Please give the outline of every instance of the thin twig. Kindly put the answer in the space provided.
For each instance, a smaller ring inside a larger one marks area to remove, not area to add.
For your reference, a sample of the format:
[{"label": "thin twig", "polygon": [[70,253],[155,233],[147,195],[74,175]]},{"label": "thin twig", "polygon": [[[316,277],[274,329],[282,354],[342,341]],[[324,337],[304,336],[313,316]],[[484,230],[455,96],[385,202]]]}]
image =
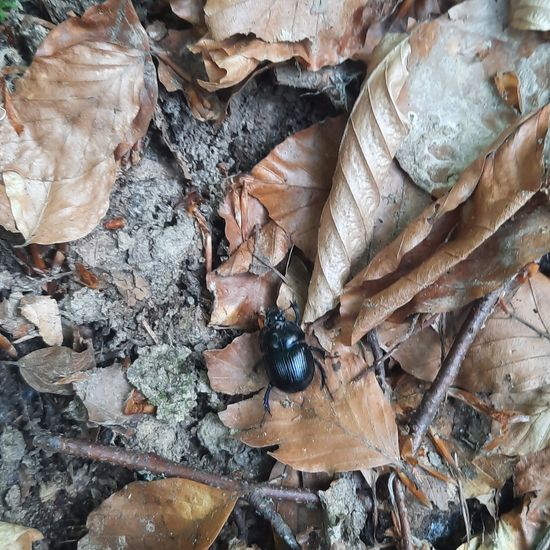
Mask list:
[{"label": "thin twig", "polygon": [[419,407],[411,423],[412,447],[412,453],[416,454],[427,431],[434,419],[440,406],[443,402],[449,388],[454,381],[465,357],[479,332],[492,312],[500,296],[508,291],[515,280],[515,279],[495,290],[483,298],[476,301],[462,325],[433,383],[425,394]]},{"label": "thin twig", "polygon": [[280,514],[276,511],[272,501],[257,492],[251,492],[247,498],[248,502],[253,506],[257,513],[270,522],[274,530],[288,547],[292,550],[301,550],[301,546],[297,541],[292,531]]},{"label": "thin twig", "polygon": [[372,329],[366,334],[366,339],[371,349],[374,358],[373,369],[384,394],[389,395],[390,391],[386,381],[385,375],[384,360],[383,362],[384,353],[380,345],[376,329]]},{"label": "thin twig", "polygon": [[403,486],[399,477],[395,476],[393,479],[393,486],[396,506],[398,512],[400,525],[401,543],[402,550],[414,550],[412,539],[412,535],[409,522],[408,517]]},{"label": "thin twig", "polygon": [[188,467],[161,457],[152,453],[143,453],[91,443],[81,440],[52,435],[39,435],[34,438],[34,446],[53,452],[71,455],[90,460],[108,463],[121,466],[131,470],[144,470],[169,477],[177,477],[187,479],[228,491],[235,492],[247,499],[252,492],[263,498],[272,498],[278,500],[288,500],[310,504],[320,504],[319,498],[315,492],[305,489],[280,487],[265,483],[251,483],[222,476]]}]

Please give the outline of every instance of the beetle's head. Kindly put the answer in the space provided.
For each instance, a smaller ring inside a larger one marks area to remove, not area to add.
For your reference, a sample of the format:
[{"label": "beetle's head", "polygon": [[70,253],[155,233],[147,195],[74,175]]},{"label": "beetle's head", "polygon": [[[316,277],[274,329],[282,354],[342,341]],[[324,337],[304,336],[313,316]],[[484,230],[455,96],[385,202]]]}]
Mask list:
[{"label": "beetle's head", "polygon": [[271,307],[266,311],[265,320],[265,326],[268,327],[278,328],[284,325],[287,321],[283,311],[275,307]]}]

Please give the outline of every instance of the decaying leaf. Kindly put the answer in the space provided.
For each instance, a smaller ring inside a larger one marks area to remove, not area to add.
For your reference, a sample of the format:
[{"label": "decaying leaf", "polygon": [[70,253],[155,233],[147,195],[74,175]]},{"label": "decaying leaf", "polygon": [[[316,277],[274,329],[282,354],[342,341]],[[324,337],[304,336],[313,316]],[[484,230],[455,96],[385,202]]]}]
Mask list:
[{"label": "decaying leaf", "polygon": [[108,367],[89,370],[73,382],[75,390],[87,409],[89,422],[102,425],[123,425],[132,418],[124,413],[125,404],[132,389],[126,378],[125,370],[117,364]]},{"label": "decaying leaf", "polygon": [[[465,259],[489,238],[537,192],[542,184],[544,168],[542,158],[544,139],[547,132],[550,107],[546,106],[515,124],[499,138],[495,144],[469,167],[450,191],[431,205],[403,231],[401,235],[379,253],[364,271],[357,275],[353,282],[354,287],[370,280],[388,277],[389,284],[365,300],[354,325],[352,341],[356,341],[399,308],[407,304],[422,290],[433,284],[448,271]],[[450,238],[446,240],[449,230],[456,222],[457,226]]]},{"label": "decaying leaf", "polygon": [[550,30],[550,8],[545,0],[511,0],[510,25],[515,28],[523,30],[546,31]]},{"label": "decaying leaf", "polygon": [[[263,408],[263,391],[249,399],[231,405],[219,415],[222,420],[228,427],[241,429],[239,436],[242,441],[253,447],[279,446],[272,454],[279,461],[305,472],[340,472],[389,464],[398,460],[397,430],[392,409],[382,392],[372,371],[365,375],[366,363],[359,349],[339,347],[339,359],[325,361],[328,389],[320,389],[320,379],[317,373],[311,384],[305,391],[293,394],[287,394],[275,389],[271,393],[270,403],[272,415],[267,415]],[[230,354],[225,354],[227,358],[239,357],[238,363],[232,365],[233,369],[243,369],[244,378],[256,368],[255,356],[245,348],[254,344],[251,336],[233,345]],[[234,394],[242,390],[243,375],[231,376],[223,380],[224,392]],[[261,379],[256,378],[254,387],[258,389]],[[351,380],[359,373],[365,374],[356,380]],[[219,377],[218,371],[213,371],[214,375]],[[242,360],[250,358],[250,363]]]},{"label": "decaying leaf", "polygon": [[532,492],[541,492],[546,494],[546,498],[550,497],[550,487],[549,483],[550,477],[550,447],[546,447],[541,451],[521,457],[516,466],[514,474],[514,492],[516,496]]},{"label": "decaying leaf", "polygon": [[86,286],[92,289],[99,289],[99,280],[97,276],[89,270],[80,262],[75,262],[75,268],[81,282]]},{"label": "decaying leaf", "polygon": [[86,538],[87,544],[93,548],[115,548],[122,539],[128,548],[176,550],[188,549],[207,550],[213,542],[226,521],[236,502],[237,495],[185,479],[172,478],[146,482],[139,481],[131,483],[104,501],[99,508],[90,514],[87,521],[88,534]]},{"label": "decaying leaf", "polygon": [[192,115],[199,121],[215,121],[220,120],[225,116],[227,105],[214,94],[207,92],[197,84],[197,78],[202,75],[193,70],[199,66],[199,62],[192,59],[193,55],[187,47],[196,41],[197,37],[196,32],[192,30],[183,30],[167,29],[157,23],[147,28],[148,33],[154,42],[151,46],[152,51],[158,60],[158,78],[168,92],[182,91],[191,110]]},{"label": "decaying leaf", "polygon": [[308,259],[314,261],[317,245],[317,236],[322,208],[328,196],[337,159],[338,149],[344,128],[345,118],[342,116],[314,125],[291,136],[271,151],[268,156],[258,163],[251,171],[251,179],[247,186],[248,192],[258,200],[267,210],[271,219],[284,229],[289,236],[293,244],[302,250]]},{"label": "decaying leaf", "polygon": [[71,383],[66,382],[65,379],[93,368],[95,364],[93,348],[90,346],[80,353],[66,347],[54,346],[37,350],[26,355],[18,361],[21,376],[31,387],[40,392],[51,393],[63,395],[70,395],[74,393]]},{"label": "decaying leaf", "polygon": [[363,58],[371,51],[376,41],[368,40],[367,30],[373,22],[383,18],[390,12],[394,5],[392,1],[371,3],[360,0],[332,1],[316,4],[308,0],[294,0],[291,9],[283,2],[268,2],[262,1],[246,2],[246,8],[241,4],[224,0],[207,3],[204,9],[210,34],[190,49],[202,54],[210,81],[199,83],[210,91],[235,85],[245,79],[264,61],[278,63],[294,58],[308,69],[314,71],[328,65],[335,65],[349,58]]},{"label": "decaying leaf", "polygon": [[0,522],[0,548],[3,548],[11,550],[32,550],[32,542],[39,541],[44,538],[43,534],[38,530],[20,525],[3,522]]},{"label": "decaying leaf", "polygon": [[[11,216],[0,218],[1,224],[10,229],[14,223],[28,242],[53,243],[77,239],[90,232],[106,212],[119,161],[146,132],[156,102],[157,84],[146,35],[129,0],[109,0],[104,4],[90,8],[82,18],[70,18],[52,31],[39,48],[29,69],[17,83],[12,103],[24,128],[19,136],[6,117],[0,121],[0,141],[3,155],[0,164],[2,179],[0,201],[8,199]],[[0,213],[9,212],[4,201]]]},{"label": "decaying leaf", "polygon": [[56,300],[48,296],[24,296],[20,302],[21,311],[22,315],[37,327],[40,335],[46,344],[53,346],[61,346],[63,339],[60,312]]},{"label": "decaying leaf", "polygon": [[396,151],[407,131],[402,115],[395,103],[405,84],[408,75],[407,64],[410,48],[408,40],[404,40],[387,55],[370,74],[363,85],[362,90],[348,121],[341,145],[336,169],[330,194],[321,217],[315,265],[309,290],[304,320],[308,322],[317,319],[335,306],[350,272],[351,266],[366,249],[372,236],[374,217],[380,198],[380,188],[389,171]]},{"label": "decaying leaf", "polygon": [[124,405],[123,411],[125,415],[140,414],[155,414],[156,410],[155,406],[150,404],[147,399],[142,393],[135,389],[133,389],[130,394]]}]

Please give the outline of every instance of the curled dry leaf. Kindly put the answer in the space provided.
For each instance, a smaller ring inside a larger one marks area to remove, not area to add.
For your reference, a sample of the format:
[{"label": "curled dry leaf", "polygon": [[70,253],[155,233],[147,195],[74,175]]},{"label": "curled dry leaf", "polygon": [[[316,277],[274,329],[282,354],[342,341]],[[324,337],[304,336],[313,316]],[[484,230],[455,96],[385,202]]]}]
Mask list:
[{"label": "curled dry leaf", "polygon": [[[391,276],[387,286],[365,300],[354,325],[352,341],[356,341],[398,309],[409,303],[419,292],[433,284],[448,271],[467,258],[471,253],[488,239],[538,191],[543,182],[544,167],[542,158],[544,139],[547,132],[550,107],[547,106],[516,123],[498,139],[495,144],[469,167],[450,191],[431,205],[403,231],[401,235],[379,253],[364,271],[358,274],[349,285],[359,286],[370,280],[380,279],[400,270],[398,279],[394,283]],[[454,223],[458,224],[451,237],[447,239],[448,233]]]},{"label": "curled dry leaf", "polygon": [[515,72],[497,72],[494,78],[497,89],[505,103],[517,110],[518,112],[522,112],[522,105],[520,91],[520,84],[518,76]]},{"label": "curled dry leaf", "polygon": [[298,254],[292,253],[288,265],[285,275],[285,281],[281,285],[276,304],[279,309],[290,311],[293,303],[297,305],[299,311],[303,313],[307,298],[307,287],[310,277],[310,271],[302,259]]},{"label": "curled dry leaf", "polygon": [[88,420],[93,423],[104,425],[122,425],[128,422],[131,417],[125,414],[124,410],[125,404],[132,389],[126,378],[125,370],[119,365],[115,364],[109,367],[92,369],[74,380],[74,389],[88,411]]},{"label": "curled dry leaf", "polygon": [[304,318],[306,322],[317,319],[335,306],[352,265],[366,249],[372,236],[374,216],[380,200],[380,188],[390,169],[394,155],[407,131],[396,101],[407,79],[407,61],[410,51],[409,40],[404,40],[383,59],[367,78],[347,124],[342,141],[330,195],[322,212],[314,271],[312,276]]},{"label": "curled dry leaf", "polygon": [[125,415],[140,414],[155,414],[156,410],[156,407],[150,404],[147,399],[142,393],[135,389],[133,389],[130,394],[124,405],[123,411]]},{"label": "curled dry leaf", "polygon": [[94,352],[91,346],[80,353],[66,347],[54,346],[48,348],[40,349],[30,353],[23,357],[18,361],[21,376],[31,387],[40,392],[51,393],[63,395],[70,395],[74,393],[72,384],[64,382],[67,378],[95,367]]},{"label": "curled dry leaf", "polygon": [[214,272],[207,274],[207,287],[214,296],[214,303],[209,325],[217,327],[239,328],[245,330],[254,330],[258,325],[258,316],[262,309],[274,304],[276,300],[280,280],[273,272],[269,271],[260,277],[249,273],[243,273],[238,275],[223,277]]},{"label": "curled dry leaf", "polygon": [[91,548],[115,548],[122,539],[128,548],[176,550],[186,549],[207,550],[214,541],[234,507],[238,495],[185,479],[172,478],[148,482],[133,482],[104,501],[99,508],[90,514],[87,521],[88,534],[85,540]]},{"label": "curled dry leaf", "polygon": [[510,25],[515,28],[523,30],[546,31],[550,30],[550,7],[545,0],[511,0]]},{"label": "curled dry leaf", "polygon": [[42,540],[44,537],[40,531],[29,527],[25,527],[21,525],[8,523],[4,522],[0,522],[0,548],[12,550],[32,550],[33,542]]},{"label": "curled dry leaf", "polygon": [[45,343],[51,346],[61,346],[63,339],[61,319],[57,302],[53,298],[46,296],[24,296],[20,302],[20,306],[22,315],[37,327],[40,335],[43,339]]},{"label": "curled dry leaf", "polygon": [[17,83],[12,103],[25,130],[19,136],[6,118],[0,121],[0,141],[3,153],[0,165],[2,179],[1,192],[0,223],[10,229],[15,224],[27,241],[47,244],[77,239],[89,233],[106,212],[120,159],[145,134],[156,102],[157,84],[146,35],[129,0],[109,0],[104,4],[90,8],[82,18],[71,18],[54,29],[40,46],[28,71]]},{"label": "curled dry leaf", "polygon": [[[271,392],[270,404],[272,416],[266,414],[263,408],[263,391],[250,398],[230,406],[219,415],[226,426],[240,430],[239,438],[252,447],[279,446],[272,454],[279,461],[305,472],[334,472],[368,468],[396,462],[398,458],[397,428],[390,404],[385,398],[372,371],[356,380],[351,379],[366,369],[366,362],[357,348],[336,348],[340,355],[338,359],[326,361],[327,384],[331,397],[326,388],[321,391],[318,373],[306,391],[288,395],[276,389]],[[212,384],[230,394],[240,393],[248,376],[257,366],[257,343],[253,343],[254,334],[235,342],[215,356],[217,363],[207,356],[207,365]],[[256,375],[253,385],[245,387],[250,391],[258,390],[267,380]],[[218,366],[221,357],[226,361],[221,377]],[[232,374],[240,368],[244,374]]]},{"label": "curled dry leaf", "polygon": [[154,42],[151,47],[153,54],[158,58],[158,78],[168,92],[182,91],[191,110],[192,115],[198,120],[203,121],[221,120],[226,115],[226,105],[214,94],[207,92],[197,84],[197,78],[203,75],[198,72],[199,61],[192,59],[193,55],[187,47],[196,41],[197,35],[193,30],[180,30],[168,29],[155,25],[148,27],[148,33]]},{"label": "curled dry leaf", "polygon": [[275,148],[252,169],[250,181],[247,186],[249,193],[259,201],[267,209],[270,218],[286,231],[295,246],[301,249],[309,260],[314,261],[317,245],[317,236],[321,211],[329,193],[336,164],[339,146],[345,123],[345,118],[341,116],[314,125],[291,136]]}]

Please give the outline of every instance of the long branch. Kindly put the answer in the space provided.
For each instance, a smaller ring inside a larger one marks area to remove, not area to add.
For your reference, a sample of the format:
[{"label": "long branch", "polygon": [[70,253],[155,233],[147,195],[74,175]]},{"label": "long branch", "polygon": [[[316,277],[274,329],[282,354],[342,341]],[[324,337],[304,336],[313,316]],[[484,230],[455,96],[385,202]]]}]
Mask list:
[{"label": "long branch", "polygon": [[288,500],[310,504],[320,504],[319,498],[315,492],[305,489],[280,487],[265,483],[253,483],[237,480],[189,467],[163,458],[155,454],[130,451],[120,448],[112,447],[91,443],[81,440],[52,435],[39,435],[34,438],[34,446],[48,451],[71,455],[90,460],[108,463],[121,466],[131,470],[144,470],[169,477],[177,477],[187,479],[229,491],[235,492],[246,498],[252,493],[277,500]]},{"label": "long branch", "polygon": [[492,312],[500,296],[508,291],[515,280],[515,279],[493,291],[483,298],[476,301],[462,325],[433,383],[424,395],[421,403],[411,423],[411,439],[413,455],[417,452],[424,436],[432,423],[440,406],[444,400],[449,388],[454,381],[465,357],[476,337]]}]

